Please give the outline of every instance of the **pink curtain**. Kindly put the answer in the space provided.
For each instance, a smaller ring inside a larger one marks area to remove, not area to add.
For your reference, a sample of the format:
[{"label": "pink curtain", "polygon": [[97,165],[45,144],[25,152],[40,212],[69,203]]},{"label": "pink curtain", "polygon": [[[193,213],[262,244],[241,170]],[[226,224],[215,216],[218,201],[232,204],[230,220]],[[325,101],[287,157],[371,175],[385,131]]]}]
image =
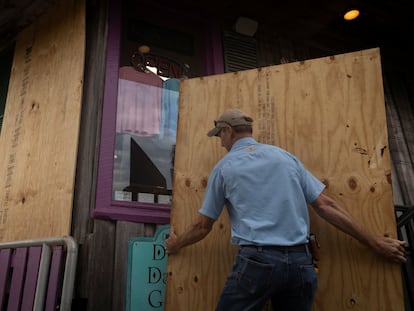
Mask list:
[{"label": "pink curtain", "polygon": [[162,79],[153,73],[146,73],[137,71],[132,67],[126,66],[119,69],[118,102],[116,124],[116,130],[118,133],[125,132],[136,135],[145,136],[158,135],[160,131],[161,108],[163,85]]}]

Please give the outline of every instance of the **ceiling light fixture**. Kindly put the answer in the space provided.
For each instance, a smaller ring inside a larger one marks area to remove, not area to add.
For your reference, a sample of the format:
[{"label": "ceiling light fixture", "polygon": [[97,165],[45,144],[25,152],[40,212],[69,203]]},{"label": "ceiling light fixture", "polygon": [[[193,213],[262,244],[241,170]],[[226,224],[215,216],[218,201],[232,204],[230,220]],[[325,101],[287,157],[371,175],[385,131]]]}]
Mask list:
[{"label": "ceiling light fixture", "polygon": [[348,20],[353,20],[357,18],[359,16],[360,12],[360,11],[356,9],[352,9],[348,11],[344,14],[343,18],[345,18],[343,19],[350,21]]}]

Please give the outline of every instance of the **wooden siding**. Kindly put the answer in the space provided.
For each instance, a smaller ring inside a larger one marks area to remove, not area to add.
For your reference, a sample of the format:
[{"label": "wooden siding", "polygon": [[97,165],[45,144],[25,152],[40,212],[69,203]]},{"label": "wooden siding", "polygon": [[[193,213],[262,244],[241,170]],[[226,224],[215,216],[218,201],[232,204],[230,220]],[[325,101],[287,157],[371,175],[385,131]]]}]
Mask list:
[{"label": "wooden siding", "polygon": [[405,75],[401,74],[391,73],[385,76],[384,83],[386,95],[386,102],[388,127],[391,157],[393,166],[393,173],[394,201],[395,205],[414,206],[414,119],[413,81],[411,79],[411,86]]},{"label": "wooden siding", "polygon": [[85,67],[84,84],[82,100],[82,105],[79,141],[79,147],[77,157],[76,184],[76,190],[74,194],[73,225],[72,228],[72,235],[79,243],[83,244],[87,240],[89,235],[93,229],[93,221],[90,216],[91,212],[95,207],[97,174],[99,153],[101,122],[104,87],[106,56],[107,40],[107,28],[108,10],[107,1],[87,1],[86,6],[86,42]]}]

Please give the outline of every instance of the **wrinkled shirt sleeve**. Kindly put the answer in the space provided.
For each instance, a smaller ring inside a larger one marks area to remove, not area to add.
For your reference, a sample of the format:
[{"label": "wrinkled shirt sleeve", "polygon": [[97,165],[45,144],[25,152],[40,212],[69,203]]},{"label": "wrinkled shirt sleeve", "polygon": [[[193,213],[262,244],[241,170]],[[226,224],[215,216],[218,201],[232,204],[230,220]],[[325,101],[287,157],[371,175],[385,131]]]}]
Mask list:
[{"label": "wrinkled shirt sleeve", "polygon": [[316,200],[319,195],[321,194],[325,187],[326,186],[309,171],[307,170],[301,162],[297,160],[298,163],[300,167],[301,173],[301,184],[306,201],[309,204]]},{"label": "wrinkled shirt sleeve", "polygon": [[225,204],[224,187],[224,182],[223,177],[221,173],[220,161],[212,171],[209,177],[206,190],[203,201],[202,206],[199,210],[200,213],[204,215],[213,219],[218,219],[223,209]]}]

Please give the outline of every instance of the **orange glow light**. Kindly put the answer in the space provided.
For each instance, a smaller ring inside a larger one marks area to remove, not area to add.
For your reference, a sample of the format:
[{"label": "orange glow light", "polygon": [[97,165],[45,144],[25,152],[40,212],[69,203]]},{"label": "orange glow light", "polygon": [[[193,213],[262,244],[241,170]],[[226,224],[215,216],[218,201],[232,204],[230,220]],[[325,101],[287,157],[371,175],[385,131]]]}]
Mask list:
[{"label": "orange glow light", "polygon": [[353,10],[350,10],[344,14],[344,19],[347,20],[352,20],[358,17],[360,13],[359,10],[355,9],[351,9]]}]

